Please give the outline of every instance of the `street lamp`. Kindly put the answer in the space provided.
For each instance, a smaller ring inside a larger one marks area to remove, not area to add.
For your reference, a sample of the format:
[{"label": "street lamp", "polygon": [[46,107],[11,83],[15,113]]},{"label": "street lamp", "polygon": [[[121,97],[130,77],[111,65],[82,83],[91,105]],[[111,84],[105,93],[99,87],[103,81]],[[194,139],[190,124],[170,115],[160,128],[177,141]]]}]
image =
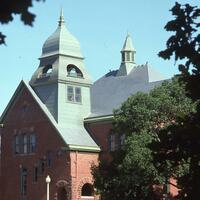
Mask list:
[{"label": "street lamp", "polygon": [[47,200],[49,200],[49,185],[51,181],[51,179],[49,175],[48,174],[46,178],[47,188]]}]

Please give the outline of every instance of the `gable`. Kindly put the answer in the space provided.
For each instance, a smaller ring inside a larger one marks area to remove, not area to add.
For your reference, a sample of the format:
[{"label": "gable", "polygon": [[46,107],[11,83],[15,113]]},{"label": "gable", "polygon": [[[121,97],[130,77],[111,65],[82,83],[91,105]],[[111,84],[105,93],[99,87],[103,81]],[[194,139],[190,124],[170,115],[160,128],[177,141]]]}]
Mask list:
[{"label": "gable", "polygon": [[[15,92],[2,115],[0,119],[0,123],[6,123],[6,121],[9,117],[9,122],[13,121],[14,123],[16,119],[16,115],[18,115],[21,117],[23,117],[22,113],[23,109],[23,105],[29,104],[26,101],[26,94],[31,99],[33,107],[31,105],[30,108],[30,116],[28,116],[26,120],[28,119],[30,123],[34,122],[30,119],[36,114],[37,118],[39,119],[37,115],[40,114],[42,120],[48,121],[55,130],[55,131],[65,143],[67,149],[71,150],[94,151],[99,151],[100,149],[89,135],[85,129],[84,130],[82,129],[78,130],[72,129],[69,130],[62,127],[59,127],[53,116],[51,114],[47,108],[42,102],[36,94],[29,84],[22,80]],[[16,113],[13,115],[12,117],[12,113]],[[23,121],[23,119],[20,120]]]}]

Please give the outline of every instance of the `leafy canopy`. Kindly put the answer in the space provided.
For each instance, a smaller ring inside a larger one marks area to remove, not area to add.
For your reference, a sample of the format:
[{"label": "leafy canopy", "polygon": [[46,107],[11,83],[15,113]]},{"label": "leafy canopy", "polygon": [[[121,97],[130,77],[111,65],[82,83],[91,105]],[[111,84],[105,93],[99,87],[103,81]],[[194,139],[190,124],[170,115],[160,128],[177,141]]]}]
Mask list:
[{"label": "leafy canopy", "polygon": [[[18,1],[14,0],[1,0],[0,5],[0,23],[2,24],[6,24],[14,20],[13,14],[19,14],[21,17],[21,21],[26,25],[32,26],[35,18],[35,14],[31,13],[29,10],[29,8],[33,6],[33,2],[34,0],[23,0]],[[0,45],[3,44],[5,44],[5,40],[6,36],[1,32],[0,33]],[[44,0],[36,0],[34,1],[46,1]]]},{"label": "leafy canopy", "polygon": [[158,136],[160,131],[171,124],[175,122],[178,117],[183,117],[192,111],[190,110],[195,110],[195,106],[190,99],[186,97],[185,86],[176,79],[168,82],[167,81],[163,82],[162,86],[156,88],[148,94],[138,93],[128,98],[126,102],[123,103],[120,109],[114,111],[114,123],[113,121],[114,130],[113,131],[118,138],[123,132],[126,136],[125,145],[112,153],[112,162],[100,161],[100,165],[93,168],[93,173],[95,180],[95,186],[98,190],[104,199],[116,200],[121,199],[128,200],[141,199],[139,200],[159,199],[161,194],[158,187],[154,186],[164,182],[167,174],[158,172],[157,165],[154,161],[153,153],[151,148],[152,144],[156,143],[159,138]]},{"label": "leafy canopy", "polygon": [[200,98],[200,31],[200,8],[188,4],[182,5],[177,2],[171,10],[174,19],[168,22],[164,28],[168,31],[173,32],[173,35],[167,41],[165,50],[160,52],[159,54],[162,58],[167,59],[174,58],[176,62],[180,62],[178,66],[181,73],[181,78],[185,83],[188,96],[192,98],[197,106],[197,112],[189,114],[186,117],[178,119],[176,124],[171,125],[159,134],[160,143],[158,143],[156,147],[157,151],[156,159],[160,164],[161,171],[165,171],[165,162],[171,163],[171,172],[174,176],[178,170],[179,172],[176,177],[178,186],[181,190],[179,192],[178,199],[185,200],[189,200],[198,199],[200,192],[200,150],[199,146],[200,142],[200,128],[199,124],[200,118],[200,106],[199,102]]}]

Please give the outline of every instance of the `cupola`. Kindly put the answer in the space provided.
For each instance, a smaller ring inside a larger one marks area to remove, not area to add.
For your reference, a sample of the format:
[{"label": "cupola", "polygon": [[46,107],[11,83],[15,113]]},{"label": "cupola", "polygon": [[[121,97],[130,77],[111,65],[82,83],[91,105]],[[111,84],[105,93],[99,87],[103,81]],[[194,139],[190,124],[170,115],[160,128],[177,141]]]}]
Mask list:
[{"label": "cupola", "polygon": [[125,40],[123,47],[121,51],[121,63],[120,68],[117,75],[119,76],[123,76],[128,75],[135,65],[136,64],[135,61],[135,54],[136,52],[133,46],[131,35],[128,33]]},{"label": "cupola", "polygon": [[61,10],[61,12],[60,17],[58,22],[58,26],[55,32],[47,39],[43,45],[42,49],[42,53],[41,58],[47,57],[55,55],[63,55],[81,58],[83,58],[83,54],[82,56],[80,45],[78,41],[67,29],[65,25],[65,22],[63,14],[63,10]]}]

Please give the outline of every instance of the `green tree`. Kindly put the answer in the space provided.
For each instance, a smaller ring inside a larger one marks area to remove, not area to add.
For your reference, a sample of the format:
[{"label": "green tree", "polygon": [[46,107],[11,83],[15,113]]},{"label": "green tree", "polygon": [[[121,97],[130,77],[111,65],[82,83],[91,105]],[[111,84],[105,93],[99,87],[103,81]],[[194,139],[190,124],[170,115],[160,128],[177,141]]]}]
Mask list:
[{"label": "green tree", "polygon": [[[141,200],[160,199],[161,194],[157,191],[155,186],[164,183],[170,171],[160,173],[158,166],[156,164],[161,162],[154,162],[154,159],[152,149],[156,147],[153,144],[157,142],[159,138],[159,132],[175,122],[178,117],[188,115],[191,111],[195,111],[195,106],[190,99],[186,97],[186,93],[183,85],[176,78],[169,82],[163,82],[162,86],[156,88],[148,94],[138,93],[128,98],[126,102],[123,103],[120,109],[114,111],[113,131],[118,138],[122,133],[126,135],[125,145],[118,148],[119,149],[112,153],[112,161],[100,161],[100,165],[93,168],[93,173],[95,181],[95,186],[100,193],[103,199],[116,200],[122,199],[127,200],[132,200],[137,199]],[[167,164],[166,168],[171,168]]]},{"label": "green tree", "polygon": [[[190,97],[196,102],[197,108],[197,113],[192,113],[184,117],[177,119],[177,123],[168,127],[159,134],[160,141],[157,145],[157,155],[155,155],[155,159],[160,163],[160,168],[162,172],[165,171],[165,167],[166,162],[171,163],[171,173],[174,174],[179,168],[179,173],[176,177],[178,185],[180,189],[178,199],[191,200],[195,200],[199,198],[200,192],[200,150],[199,146],[200,142],[200,129],[199,125],[200,117],[200,103],[199,105],[200,94],[200,33],[199,29],[200,25],[200,9],[196,6],[192,6],[188,4],[182,5],[177,2],[171,10],[174,19],[168,22],[165,27],[166,30],[174,33],[168,40],[166,44],[167,48],[158,55],[165,59],[169,59],[173,57],[179,64],[178,66],[181,73],[181,79],[185,82],[188,95]],[[184,166],[185,171],[180,167]]]},{"label": "green tree", "polygon": [[[23,0],[18,1],[14,0],[1,0],[0,5],[0,23],[2,24],[6,24],[14,20],[13,15],[14,14],[19,14],[21,17],[21,21],[26,25],[32,26],[35,18],[35,14],[34,14],[29,11],[29,8],[32,7],[32,3],[34,0]],[[6,36],[1,32],[0,33],[0,45],[3,44],[5,44],[5,40]],[[36,0],[34,1],[45,1],[43,0]]]}]

